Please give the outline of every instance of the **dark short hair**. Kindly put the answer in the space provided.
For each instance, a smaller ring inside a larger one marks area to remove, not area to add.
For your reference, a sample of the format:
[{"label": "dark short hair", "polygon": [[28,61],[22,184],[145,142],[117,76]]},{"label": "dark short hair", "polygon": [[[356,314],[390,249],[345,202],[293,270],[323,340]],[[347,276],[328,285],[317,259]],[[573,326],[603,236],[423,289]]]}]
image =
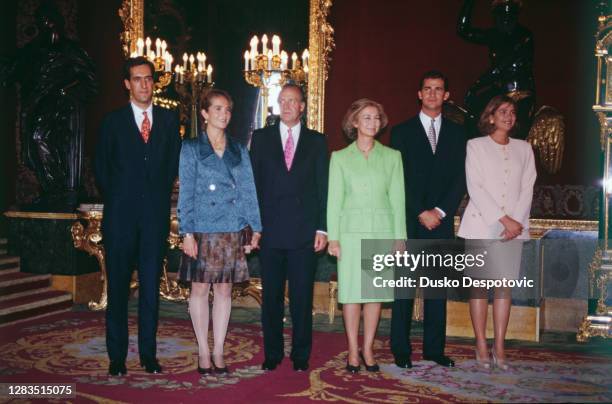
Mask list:
[{"label": "dark short hair", "polygon": [[354,141],[357,137],[357,130],[354,126],[360,113],[367,107],[371,106],[376,108],[380,116],[381,122],[381,126],[377,135],[381,133],[386,127],[388,123],[388,118],[381,104],[372,100],[366,98],[362,98],[353,102],[345,114],[342,123],[342,129],[347,138]]},{"label": "dark short hair", "polygon": [[425,80],[428,79],[439,79],[443,80],[444,84],[444,89],[445,91],[449,91],[449,87],[448,78],[441,72],[437,70],[429,70],[423,74],[420,80],[419,91],[423,88]]},{"label": "dark short hair", "polygon": [[[515,114],[517,111],[517,106],[515,101],[510,97],[506,95],[497,95],[490,100],[481,115],[478,124],[478,129],[482,135],[489,135],[495,131],[495,125],[490,123],[490,119],[492,115],[494,115],[501,105],[506,104],[512,105],[515,109]],[[514,125],[509,134],[511,136],[516,132],[517,128],[518,120],[516,120]]]},{"label": "dark short hair", "polygon": [[305,102],[305,96],[304,91],[302,87],[294,83],[287,83],[283,85],[281,89],[281,92],[286,89],[291,88],[292,88],[296,89],[299,93],[301,98],[301,102]]},{"label": "dark short hair", "polygon": [[131,69],[137,66],[146,65],[150,68],[152,77],[154,75],[155,69],[153,63],[143,56],[139,56],[137,57],[129,58],[125,61],[123,69],[123,78],[126,80],[130,80],[131,74]]},{"label": "dark short hair", "polygon": [[200,110],[205,110],[208,112],[209,107],[212,105],[212,99],[219,97],[225,98],[228,102],[231,108],[233,108],[233,101],[231,97],[227,91],[220,89],[212,88],[207,91],[202,92],[200,96],[199,102]]}]

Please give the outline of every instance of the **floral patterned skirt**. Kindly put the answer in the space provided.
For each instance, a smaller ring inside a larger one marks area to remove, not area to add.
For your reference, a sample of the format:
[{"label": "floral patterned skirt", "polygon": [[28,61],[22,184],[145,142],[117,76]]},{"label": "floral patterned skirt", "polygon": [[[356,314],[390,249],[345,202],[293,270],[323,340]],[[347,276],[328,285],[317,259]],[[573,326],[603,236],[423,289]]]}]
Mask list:
[{"label": "floral patterned skirt", "polygon": [[178,274],[178,278],[181,282],[218,283],[239,283],[249,280],[249,274],[244,250],[240,244],[239,232],[231,233],[194,233],[194,237],[198,246],[198,251],[197,258],[194,259],[184,254],[181,257],[181,261]]}]

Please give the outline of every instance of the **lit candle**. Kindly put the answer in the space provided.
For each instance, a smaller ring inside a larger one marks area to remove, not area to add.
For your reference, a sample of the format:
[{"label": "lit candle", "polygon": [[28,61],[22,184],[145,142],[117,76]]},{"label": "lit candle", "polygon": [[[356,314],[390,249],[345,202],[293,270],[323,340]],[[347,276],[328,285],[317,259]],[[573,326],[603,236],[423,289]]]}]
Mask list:
[{"label": "lit candle", "polygon": [[305,49],[302,54],[302,63],[305,69],[307,67],[307,63],[309,58],[309,53],[308,49]]},{"label": "lit candle", "polygon": [[267,50],[268,50],[267,48],[268,38],[266,34],[265,33],[262,37],[262,54],[266,55],[268,53]]},{"label": "lit candle", "polygon": [[293,71],[296,67],[297,55],[294,51],[292,54],[292,69]]},{"label": "lit candle", "polygon": [[247,71],[249,70],[249,59],[250,57],[249,52],[248,50],[244,52],[244,57],[245,65],[244,70]]},{"label": "lit candle", "polygon": [[252,57],[256,57],[257,55],[257,46],[259,41],[258,40],[257,36],[253,36],[250,42],[251,49],[251,53]]},{"label": "lit candle", "polygon": [[274,35],[272,39],[273,49],[273,53],[274,55],[278,55],[280,52],[280,45],[281,41],[279,36],[278,35]]},{"label": "lit candle", "polygon": [[142,38],[138,38],[137,43],[137,50],[138,56],[143,56],[143,54],[144,42]]},{"label": "lit candle", "polygon": [[149,50],[148,57],[149,60],[153,61],[155,58],[155,52],[153,50]]},{"label": "lit candle", "polygon": [[177,82],[180,82],[180,66],[177,64],[175,67],[174,71],[175,73],[175,80],[177,80]]},{"label": "lit candle", "polygon": [[155,42],[156,50],[156,57],[162,58],[161,45],[161,41],[158,37]]},{"label": "lit candle", "polygon": [[147,37],[145,41],[146,47],[146,55],[148,56],[150,54],[151,48],[151,41],[150,37]]},{"label": "lit candle", "polygon": [[183,69],[187,70],[187,65],[188,57],[187,53],[184,53],[183,58]]},{"label": "lit candle", "polygon": [[212,73],[213,69],[212,65],[209,64],[207,70],[207,82],[210,83],[212,82]]},{"label": "lit candle", "polygon": [[267,62],[268,60],[267,68],[268,70],[272,70],[272,56],[273,58],[272,50],[268,50],[267,53]]},{"label": "lit candle", "polygon": [[164,40],[162,41],[161,42],[161,50],[163,56],[166,53],[167,45],[166,41]]},{"label": "lit candle", "polygon": [[283,50],[281,53],[281,70],[285,70],[287,69],[288,59],[288,54]]},{"label": "lit candle", "polygon": [[137,51],[135,51],[130,54],[130,58],[134,58],[138,56],[139,56]]},{"label": "lit candle", "polygon": [[195,70],[195,68],[194,63],[195,59],[193,54],[192,53],[189,57],[189,65],[191,70]]},{"label": "lit candle", "polygon": [[204,52],[201,53],[202,63],[202,68],[205,69],[206,69],[206,56]]}]

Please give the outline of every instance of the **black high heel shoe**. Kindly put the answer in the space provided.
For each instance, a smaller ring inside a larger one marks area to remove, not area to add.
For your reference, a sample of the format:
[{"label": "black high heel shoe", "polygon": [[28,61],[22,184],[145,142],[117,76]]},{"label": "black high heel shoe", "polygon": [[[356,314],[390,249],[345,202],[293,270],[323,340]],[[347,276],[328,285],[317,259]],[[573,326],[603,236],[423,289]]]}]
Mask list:
[{"label": "black high heel shoe", "polygon": [[197,372],[202,375],[208,375],[213,373],[213,371],[212,367],[204,368],[200,367],[199,362],[199,356],[198,358],[198,363]]},{"label": "black high heel shoe", "polygon": [[354,366],[349,364],[348,359],[347,361],[346,368],[345,368],[349,373],[354,374],[358,373],[360,370],[360,365]]},{"label": "black high heel shoe", "polygon": [[378,364],[376,363],[373,365],[368,365],[362,352],[360,352],[360,357],[364,364],[365,368],[368,372],[379,372],[380,370],[380,368]]},{"label": "black high heel shoe", "polygon": [[229,370],[227,366],[222,367],[222,368],[217,366],[215,363],[214,359],[211,359],[212,365],[213,368],[215,373],[220,374],[228,374],[229,372]]}]

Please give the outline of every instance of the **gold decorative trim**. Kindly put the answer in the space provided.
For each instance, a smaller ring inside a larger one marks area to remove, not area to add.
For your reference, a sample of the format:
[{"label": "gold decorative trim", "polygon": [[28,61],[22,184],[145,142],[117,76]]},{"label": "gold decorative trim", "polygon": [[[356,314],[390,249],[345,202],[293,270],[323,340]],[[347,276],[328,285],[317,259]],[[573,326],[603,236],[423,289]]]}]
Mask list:
[{"label": "gold decorative trim", "polygon": [[6,217],[15,218],[41,219],[64,219],[73,220],[78,218],[78,215],[73,213],[61,213],[39,212],[34,212],[12,211],[7,211],[3,213]]},{"label": "gold decorative trim", "polygon": [[308,127],[323,133],[324,131],[324,112],[325,90],[325,81],[327,80],[329,64],[329,55],[335,45],[333,36],[335,31],[327,20],[332,4],[332,0],[310,0],[309,31],[309,52],[310,52],[308,89],[307,100],[308,109],[307,122]]},{"label": "gold decorative trim", "polygon": [[[546,231],[555,229],[560,230],[587,231],[598,231],[598,221],[582,220],[547,219],[533,219],[533,218],[529,220],[529,225],[530,235],[532,239],[538,239],[542,237]],[[454,216],[455,233],[458,230],[460,222],[460,216]]]},{"label": "gold decorative trim", "polygon": [[124,27],[124,31],[120,35],[123,51],[126,58],[134,51],[136,50],[136,39],[140,37],[144,37],[144,0],[123,0],[120,9],[118,10],[118,14],[122,21]]}]

